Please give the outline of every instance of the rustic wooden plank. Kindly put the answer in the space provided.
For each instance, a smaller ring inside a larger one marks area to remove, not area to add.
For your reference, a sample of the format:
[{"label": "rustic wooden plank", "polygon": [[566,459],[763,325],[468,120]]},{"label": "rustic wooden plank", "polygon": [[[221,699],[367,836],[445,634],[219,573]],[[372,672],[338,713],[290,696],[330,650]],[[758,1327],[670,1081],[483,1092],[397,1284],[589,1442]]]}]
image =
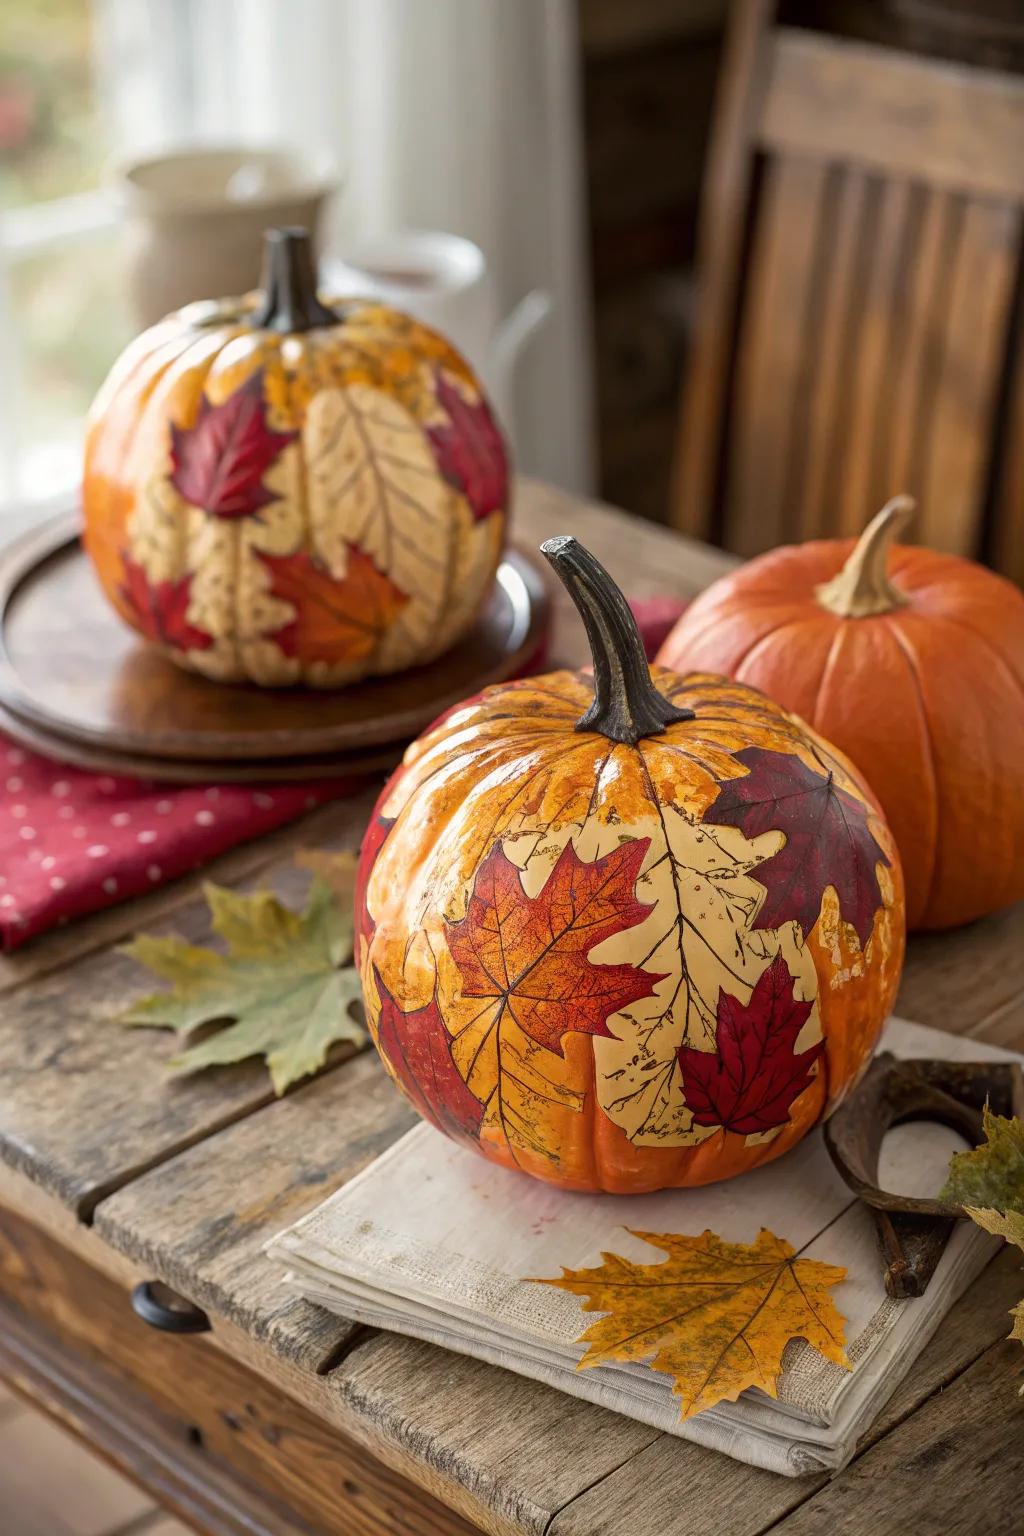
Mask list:
[{"label": "rustic wooden plank", "polygon": [[698,301],[690,364],[681,397],[676,483],[672,512],[673,524],[694,536],[709,537],[713,532],[719,457],[729,389],[736,318],[742,293],[745,233],[753,174],[753,141],[767,82],[770,57],[769,32],[775,8],[771,0],[751,0],[732,8],[720,74],[709,149],[705,167],[698,233]]},{"label": "rustic wooden plank", "polygon": [[[279,1442],[298,1449],[299,1469],[284,1468],[283,1476],[303,1478],[302,1444],[313,1436],[318,1458],[328,1463],[327,1426],[333,1426],[376,1458],[351,1477],[357,1487],[373,1489],[377,1462],[406,1476],[495,1536],[543,1531],[556,1510],[591,1480],[618,1466],[658,1432],[488,1366],[406,1339],[380,1336],[359,1345],[325,1376],[308,1368],[254,1374],[236,1359],[223,1359],[208,1336],[178,1338],[156,1333],[138,1322],[128,1309],[127,1291],[91,1271],[78,1259],[21,1224],[16,1247],[9,1241],[16,1217],[0,1222],[0,1289],[49,1326],[59,1325],[67,1344],[107,1362],[166,1409],[198,1425],[207,1448],[225,1456],[232,1466],[254,1478]],[[464,1530],[454,1517],[435,1536]],[[239,1415],[232,1406],[232,1399],[253,1408]],[[320,1425],[315,1436],[307,1424],[312,1415]]]},{"label": "rustic wooden plank", "polygon": [[[615,1536],[627,1528],[633,1536],[705,1536],[708,1531],[728,1532],[730,1536],[755,1536],[804,1502],[812,1492],[828,1483],[827,1475],[788,1480],[665,1434],[625,1466],[593,1486],[556,1516],[549,1536]],[[862,1440],[860,1455],[993,1346],[1006,1333],[1008,1309],[1020,1298],[1022,1279],[1016,1256],[1004,1250],[952,1310]]]},{"label": "rustic wooden plank", "polygon": [[[929,450],[922,482],[910,488],[920,497],[920,511],[915,533],[929,547],[970,556],[980,552],[982,511],[998,391],[1005,351],[1012,286],[1020,259],[1020,208],[969,199],[964,208],[942,327],[941,360],[934,387]],[[1022,93],[1020,133],[1024,138],[1024,97]]]},{"label": "rustic wooden plank", "polygon": [[279,1272],[261,1257],[265,1241],[336,1190],[415,1123],[415,1113],[390,1082],[375,1054],[368,1053],[238,1122],[131,1183],[96,1207],[94,1234],[210,1312],[229,1321],[283,1357],[314,1372],[324,1367],[350,1332],[350,1325],[305,1301],[296,1299],[281,1285]]},{"label": "rustic wooden plank", "polygon": [[813,153],[823,159],[851,162],[885,174],[922,179],[939,188],[1014,201],[1024,199],[1024,161],[1019,153],[1024,119],[1024,82],[1012,75],[915,58],[909,54],[782,27],[775,34],[768,87],[758,133],[761,144],[778,153]]},{"label": "rustic wooden plank", "polygon": [[[294,1524],[262,1490],[253,1490],[204,1455],[195,1426],[160,1413],[92,1360],[83,1360],[11,1309],[1,1309],[0,1368],[16,1381],[19,1393],[103,1457],[108,1463],[189,1523],[177,1529],[206,1536],[309,1536],[309,1526]],[[147,1536],[165,1524],[155,1520],[137,1534]],[[137,1536],[134,1524],[127,1531],[114,1536]],[[167,1517],[172,1530],[177,1522]]]},{"label": "rustic wooden plank", "polygon": [[833,516],[828,527],[832,535],[857,536],[892,493],[892,489],[875,490],[880,437],[884,439],[888,425],[888,392],[894,373],[893,339],[902,318],[898,307],[908,219],[912,203],[911,184],[899,181],[881,182],[870,178],[865,191],[865,226],[858,247],[857,271],[863,290],[847,310],[858,315],[856,334],[850,336],[845,366],[852,373],[847,409],[835,424],[842,448],[831,464]]},{"label": "rustic wooden plank", "polygon": [[866,176],[835,166],[819,169],[825,188],[819,214],[818,279],[805,340],[811,386],[804,402],[793,447],[802,455],[802,474],[791,476],[789,516],[797,523],[793,536],[818,539],[836,531],[835,509],[843,490],[843,472],[851,457],[846,407],[855,381],[857,357],[856,318],[866,299],[862,281],[862,242],[868,183]]},{"label": "rustic wooden plank", "polygon": [[887,444],[887,496],[903,490],[918,494],[926,470],[935,388],[942,363],[946,319],[963,214],[963,199],[952,193],[920,188],[915,194],[915,213],[904,260],[893,345],[892,363],[895,374],[890,401],[890,420]]},{"label": "rustic wooden plank", "polygon": [[759,197],[756,228],[738,350],[729,442],[724,524],[728,546],[748,557],[785,541],[789,490],[787,470],[804,428],[799,406],[810,396],[808,376],[813,364],[815,336],[807,330],[808,309],[818,288],[819,230],[827,179],[825,168],[813,161],[773,161],[766,165]]},{"label": "rustic wooden plank", "polygon": [[989,1350],[943,1392],[936,1395],[773,1530],[783,1536],[876,1536],[883,1531],[913,1531],[918,1536],[976,1536],[983,1531],[1011,1528],[1019,1513],[1019,1490],[1024,1484],[1024,1398],[1018,1394],[1023,1370],[1020,1344],[1006,1339]]},{"label": "rustic wooden plank", "polygon": [[204,1335],[170,1335],[147,1326],[131,1312],[127,1293],[16,1217],[0,1219],[0,1287],[8,1299],[3,1312],[9,1328],[19,1315],[42,1327],[69,1355],[105,1375],[128,1396],[120,1417],[124,1431],[131,1428],[133,1400],[141,1393],[169,1426],[177,1425],[182,1439],[195,1445],[195,1478],[202,1485],[209,1464],[230,1469],[233,1475],[276,1501],[278,1508],[326,1536],[374,1536],[390,1524],[414,1536],[472,1536],[472,1528],[427,1495],[402,1485],[386,1467],[275,1386],[215,1349]]},{"label": "rustic wooden plank", "polygon": [[994,505],[988,553],[995,568],[1019,584],[1024,586],[1024,282],[1019,281],[1014,321],[1009,340],[1009,359],[1004,433],[1000,445],[1000,461],[995,467]]},{"label": "rustic wooden plank", "polygon": [[[658,1431],[481,1362],[447,1352],[411,1338],[382,1334],[357,1347],[323,1382],[348,1413],[348,1432],[359,1437],[383,1460],[396,1453],[414,1460],[416,1476],[430,1478],[427,1487],[454,1503],[460,1490],[473,1501],[469,1509],[483,1527],[497,1532],[546,1533],[555,1514],[595,1480],[603,1479],[659,1437]],[[640,1536],[628,1522],[629,1536]]]},{"label": "rustic wooden plank", "polygon": [[[1024,902],[952,932],[913,935],[909,941],[905,969],[895,1011],[903,1017],[960,1034],[979,1035],[984,1021],[1015,1004],[1024,1010]],[[1024,1049],[1024,1016],[1021,1032],[1018,1039],[1004,1037],[992,1042]]]},{"label": "rustic wooden plank", "polygon": [[[271,1349],[290,1369],[277,1379],[321,1415],[360,1437],[376,1453],[412,1466],[441,1497],[469,1496],[471,1517],[498,1530],[542,1530],[556,1508],[589,1478],[618,1464],[657,1433],[505,1373],[410,1340],[386,1337],[361,1344],[326,1376],[319,1377],[351,1335],[350,1324],[289,1295],[260,1251],[265,1240],[343,1183],[407,1129],[414,1117],[373,1056],[364,1056],[245,1119],[132,1183],[96,1207],[93,1234]],[[543,1447],[555,1442],[576,1447],[576,1457],[551,1459]]]},{"label": "rustic wooden plank", "polygon": [[[176,1048],[170,1032],[125,1029],[108,1021],[149,985],[146,973],[126,956],[107,949],[9,994],[0,1017],[0,1159],[28,1175],[85,1218],[102,1196],[269,1101],[273,1096],[265,1068],[258,1061],[181,1078],[165,1072],[163,1064]],[[302,899],[310,879],[288,859],[263,870],[260,880],[294,903]],[[368,812],[370,796],[349,802],[326,846],[356,847]],[[210,935],[206,902],[194,901],[179,910],[165,928],[200,943]]]}]

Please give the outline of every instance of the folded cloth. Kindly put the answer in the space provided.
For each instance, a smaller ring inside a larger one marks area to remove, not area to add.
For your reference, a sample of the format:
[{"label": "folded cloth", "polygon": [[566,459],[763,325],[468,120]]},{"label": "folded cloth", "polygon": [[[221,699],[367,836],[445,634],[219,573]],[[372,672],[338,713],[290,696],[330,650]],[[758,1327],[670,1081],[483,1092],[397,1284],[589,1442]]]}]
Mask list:
[{"label": "folded cloth", "polygon": [[257,786],[215,784],[183,787],[81,771],[29,752],[0,735],[0,941],[9,951],[39,933],[71,919],[138,895],[205,863],[236,844],[260,836],[327,801],[353,792],[361,781],[341,778],[300,784]]},{"label": "folded cloth", "polygon": [[[319,805],[355,792],[366,779],[336,778],[298,784],[272,784],[253,788],[236,784],[183,787],[78,770],[26,750],[0,732],[0,947],[10,951],[35,935],[80,916],[139,895],[204,864],[238,843],[255,839]],[[666,598],[654,598],[633,604],[648,656],[652,656],[685,604]],[[544,665],[538,654],[530,671]]]},{"label": "folded cloth", "polygon": [[[485,1162],[425,1124],[409,1133],[348,1184],[267,1246],[273,1260],[287,1267],[286,1283],[307,1298],[360,1323],[399,1331],[493,1363],[765,1469],[793,1476],[841,1467],[952,1304],[989,1259],[998,1244],[969,1221],[958,1224],[923,1299],[896,1302],[886,1296],[871,1213],[845,1188],[817,1131],[777,1162],[723,1184],[640,1196],[593,1196],[565,1192]],[[575,1369],[584,1348],[576,1341],[594,1318],[571,1293],[527,1282],[528,1277],[558,1277],[562,1267],[596,1267],[605,1251],[650,1264],[664,1257],[627,1229],[697,1235],[707,1227],[728,1241],[751,1242],[764,1225],[810,1258],[847,1268],[847,1278],[831,1293],[845,1319],[850,1372],[826,1360],[801,1339],[788,1344],[776,1401],[754,1388],[681,1423],[670,1378],[636,1362]],[[937,1125],[920,1123],[891,1131],[883,1149],[880,1184],[903,1193],[935,1194],[961,1138]],[[970,1060],[1021,1059],[987,1045],[892,1019],[882,1045],[900,1056]]]}]

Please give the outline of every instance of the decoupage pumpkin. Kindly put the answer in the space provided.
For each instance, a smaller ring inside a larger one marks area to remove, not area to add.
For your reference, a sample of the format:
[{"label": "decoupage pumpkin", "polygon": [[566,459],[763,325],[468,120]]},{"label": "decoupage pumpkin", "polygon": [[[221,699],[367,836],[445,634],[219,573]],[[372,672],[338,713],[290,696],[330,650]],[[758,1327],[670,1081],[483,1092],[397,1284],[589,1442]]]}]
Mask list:
[{"label": "decoupage pumpkin", "polygon": [[358,958],[370,1027],[389,1072],[424,1117],[497,1162],[574,1189],[634,1192],[720,1180],[780,1156],[836,1105],[869,1058],[897,987],[903,949],[902,882],[893,840],[870,794],[847,761],[811,730],[752,688],[714,676],[650,672],[628,605],[597,562],[572,539],[556,539],[543,548],[582,612],[593,651],[595,676],[562,672],[494,687],[445,715],[410,749],[379,800],[362,847],[356,897]]},{"label": "decoupage pumpkin", "polygon": [[855,546],[852,541],[821,541],[781,548],[751,561],[707,589],[685,612],[658,654],[664,665],[714,669],[761,689],[839,746],[866,775],[883,808],[900,852],[906,883],[908,928],[940,928],[964,923],[1024,897],[1024,595],[1006,580],[964,558],[892,543],[899,524],[914,504],[902,496],[884,507]]},{"label": "decoupage pumpkin", "polygon": [[469,627],[494,578],[503,542],[509,483],[505,448],[478,381],[467,363],[441,336],[381,303],[349,299],[329,307],[317,297],[308,237],[303,231],[270,231],[264,294],[191,305],[142,334],[117,363],[92,408],[87,435],[83,497],[86,545],[105,592],[125,620],[184,667],[221,680],[333,686],[422,664],[448,649]]}]

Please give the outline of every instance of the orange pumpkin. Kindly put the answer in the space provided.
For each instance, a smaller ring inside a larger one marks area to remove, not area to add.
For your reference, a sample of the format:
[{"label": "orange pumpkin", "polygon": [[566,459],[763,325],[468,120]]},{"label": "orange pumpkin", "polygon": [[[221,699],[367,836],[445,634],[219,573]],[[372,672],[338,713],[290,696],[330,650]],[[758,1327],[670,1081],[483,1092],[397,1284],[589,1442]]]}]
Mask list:
[{"label": "orange pumpkin", "polygon": [[103,588],[124,619],[183,666],[221,680],[335,686],[424,663],[447,649],[468,629],[493,580],[503,543],[509,481],[505,448],[477,379],[463,358],[436,333],[381,303],[349,300],[330,308],[317,297],[308,237],[301,230],[269,232],[264,294],[189,306],[142,334],[117,363],[93,405],[87,435],[83,496],[85,541]]},{"label": "orange pumpkin", "polygon": [[913,502],[900,496],[881,511],[858,541],[819,541],[776,550],[748,563],[707,589],[682,616],[658,654],[664,665],[715,669],[764,691],[839,746],[867,776],[891,827],[904,865],[909,929],[942,928],[964,923],[1024,897],[1024,595],[1006,580],[964,558],[891,543]]},{"label": "orange pumpkin", "polygon": [[565,671],[489,689],[445,716],[409,749],[378,802],[363,846],[356,894],[358,959],[370,1026],[385,1066],[424,1117],[497,1162],[574,1189],[636,1192],[722,1180],[779,1156],[834,1107],[866,1064],[896,993],[904,942],[901,874],[892,838],[869,792],[847,761],[807,727],[753,689],[713,676],[650,672],[629,608],[600,565],[570,538],[543,547],[583,614],[594,657],[594,677]]}]

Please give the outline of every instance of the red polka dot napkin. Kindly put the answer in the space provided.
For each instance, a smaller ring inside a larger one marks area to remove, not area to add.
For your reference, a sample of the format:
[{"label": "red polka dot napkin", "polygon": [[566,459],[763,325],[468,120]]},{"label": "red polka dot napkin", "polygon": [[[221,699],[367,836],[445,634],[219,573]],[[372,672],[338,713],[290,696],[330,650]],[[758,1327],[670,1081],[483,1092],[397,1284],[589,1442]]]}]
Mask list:
[{"label": "red polka dot napkin", "polygon": [[[60,764],[21,748],[0,732],[0,945],[8,951],[54,926],[140,894],[201,866],[240,842],[254,839],[301,815],[304,811],[354,792],[361,781],[341,779],[252,787],[234,784],[186,787],[91,773]],[[672,600],[659,598],[633,605],[648,653],[652,655],[684,606]]]},{"label": "red polka dot napkin", "polygon": [[240,785],[170,786],[76,770],[24,750],[0,734],[0,944],[11,950],[36,934],[72,918],[136,896],[205,863],[236,844],[273,830],[310,808],[352,792],[355,782],[344,780],[253,787]]}]

